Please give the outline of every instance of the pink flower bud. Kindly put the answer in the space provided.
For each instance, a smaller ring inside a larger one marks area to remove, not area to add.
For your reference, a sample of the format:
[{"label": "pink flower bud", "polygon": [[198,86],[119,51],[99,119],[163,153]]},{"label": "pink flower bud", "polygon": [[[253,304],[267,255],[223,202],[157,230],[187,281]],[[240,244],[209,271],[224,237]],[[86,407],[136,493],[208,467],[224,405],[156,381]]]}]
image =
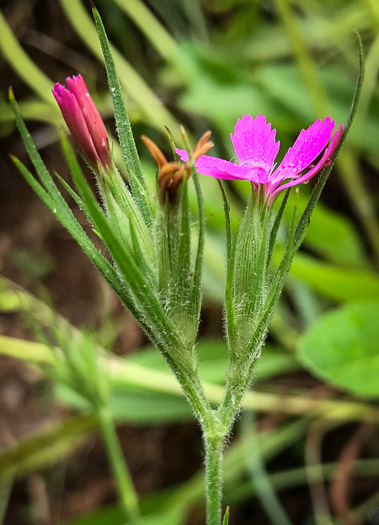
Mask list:
[{"label": "pink flower bud", "polygon": [[111,165],[111,160],[107,134],[104,124],[98,111],[89,93],[86,85],[81,75],[66,78],[68,89],[58,83],[54,85],[53,94],[61,110],[63,116],[76,144],[86,158],[93,167],[97,167],[98,163],[105,167]]}]

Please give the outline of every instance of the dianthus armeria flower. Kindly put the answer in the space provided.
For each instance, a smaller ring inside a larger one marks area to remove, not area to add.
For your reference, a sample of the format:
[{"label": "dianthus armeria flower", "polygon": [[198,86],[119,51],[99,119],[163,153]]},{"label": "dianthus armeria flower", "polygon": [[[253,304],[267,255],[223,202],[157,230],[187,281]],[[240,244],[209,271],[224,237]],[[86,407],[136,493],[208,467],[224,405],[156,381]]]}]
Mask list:
[{"label": "dianthus armeria flower", "polygon": [[104,168],[111,165],[111,158],[107,133],[101,117],[90,95],[87,87],[81,75],[66,79],[67,84],[67,88],[60,84],[56,83],[53,90],[53,94],[60,108],[67,125],[76,144],[90,164],[97,169],[99,163]]},{"label": "dianthus armeria flower", "polygon": [[[320,118],[307,129],[301,131],[293,146],[288,150],[279,166],[276,168],[275,159],[279,150],[280,142],[275,140],[276,136],[276,130],[271,128],[265,117],[260,114],[254,119],[251,115],[243,115],[242,119],[238,120],[231,138],[239,162],[233,162],[210,156],[202,156],[196,160],[196,167],[198,172],[218,179],[239,180],[248,180],[259,189],[261,186],[270,203],[280,191],[292,186],[307,182],[325,166],[330,164],[334,153],[340,141],[343,129],[342,123],[333,136],[335,121],[328,117],[322,122]],[[176,149],[177,153],[183,161],[188,161],[187,151]],[[316,165],[311,164],[319,157]]]}]

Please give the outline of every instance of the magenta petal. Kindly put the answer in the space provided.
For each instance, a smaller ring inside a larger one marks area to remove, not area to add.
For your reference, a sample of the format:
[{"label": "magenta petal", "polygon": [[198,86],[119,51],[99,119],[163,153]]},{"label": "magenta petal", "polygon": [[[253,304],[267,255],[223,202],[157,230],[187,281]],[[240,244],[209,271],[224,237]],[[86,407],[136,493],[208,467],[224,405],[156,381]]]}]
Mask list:
[{"label": "magenta petal", "polygon": [[70,91],[76,98],[87,125],[88,129],[101,162],[104,166],[109,164],[109,153],[107,133],[103,122],[98,110],[90,95],[87,87],[81,75],[66,79],[67,85]]},{"label": "magenta petal", "polygon": [[186,150],[181,150],[183,149],[176,148],[175,150],[177,154],[182,161],[187,162],[189,158],[188,153]]},{"label": "magenta petal", "polygon": [[195,163],[197,171],[201,174],[211,176],[218,179],[233,180],[241,179],[244,180],[250,180],[249,176],[251,169],[219,158],[203,155]]},{"label": "magenta petal", "polygon": [[62,93],[66,88],[62,85],[58,83],[56,83],[52,91],[55,98],[61,110],[62,97]]},{"label": "magenta petal", "polygon": [[[202,155],[195,163],[196,168],[199,173],[221,179],[231,180],[242,179],[248,179],[250,169],[219,158],[205,155]],[[176,148],[176,152],[182,161],[187,162],[188,160],[188,155],[187,151]]]},{"label": "magenta petal", "polygon": [[317,164],[302,176],[295,179],[276,188],[272,193],[270,200],[273,200],[278,193],[285,189],[302,183],[306,183],[319,172],[320,172],[323,167],[329,165],[341,139],[343,131],[343,125],[341,124],[333,136],[329,145],[325,150],[321,158]]},{"label": "magenta petal", "polygon": [[53,91],[54,96],[58,103],[65,121],[75,142],[84,155],[94,167],[100,160],[90,134],[87,125],[76,98],[69,90],[58,84],[56,84]]},{"label": "magenta petal", "polygon": [[335,122],[330,117],[326,117],[324,121],[318,120],[308,128],[301,131],[293,146],[289,149],[284,157],[282,162],[275,173],[273,179],[278,183],[287,178],[294,178],[312,163],[327,145],[333,131]]},{"label": "magenta petal", "polygon": [[271,171],[273,167],[275,159],[279,149],[280,143],[275,141],[276,130],[271,130],[271,124],[267,123],[266,118],[260,114],[255,119],[250,115],[244,114],[241,120],[239,118],[235,127],[234,134],[231,134],[231,139],[239,160],[243,164],[249,164],[251,168],[258,167],[263,169],[267,174]]}]

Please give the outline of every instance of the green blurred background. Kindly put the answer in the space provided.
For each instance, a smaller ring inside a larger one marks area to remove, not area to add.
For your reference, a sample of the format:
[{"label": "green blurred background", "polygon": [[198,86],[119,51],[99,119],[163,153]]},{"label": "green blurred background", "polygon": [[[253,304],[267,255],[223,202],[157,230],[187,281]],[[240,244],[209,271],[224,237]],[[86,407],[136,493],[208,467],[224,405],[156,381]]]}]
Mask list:
[{"label": "green blurred background", "polygon": [[[285,518],[295,525],[378,524],[379,500],[378,415],[375,409],[379,393],[379,228],[377,219],[379,155],[379,3],[375,0],[100,0],[96,2],[110,39],[145,173],[154,192],[155,167],[139,137],[145,132],[169,155],[164,125],[180,140],[179,124],[184,124],[194,140],[210,128],[215,146],[211,153],[228,159],[234,157],[229,135],[242,113],[264,114],[277,130],[282,157],[301,129],[330,114],[338,123],[346,121],[358,71],[358,55],[354,27],[361,33],[366,55],[366,78],[359,109],[351,132],[310,223],[302,251],[297,256],[270,333],[268,347],[258,367],[256,380],[225,457],[225,504],[231,505],[231,524],[285,524]],[[2,0],[0,19],[0,204],[0,262],[2,273],[0,284],[0,419],[0,516],[5,524],[122,524],[101,441],[79,398],[47,380],[29,363],[43,361],[44,346],[24,341],[32,338],[19,311],[26,297],[41,324],[47,323],[47,301],[74,326],[93,331],[101,344],[119,357],[112,402],[125,454],[143,502],[146,524],[203,524],[202,450],[200,434],[166,369],[130,316],[124,312],[76,245],[33,194],[8,159],[9,151],[28,163],[6,97],[11,84],[34,139],[48,167],[69,178],[57,141],[57,129],[64,124],[51,92],[54,83],[81,72],[113,138],[115,131],[101,52],[87,2],[83,0]],[[222,338],[224,247],[222,199],[216,181],[202,177],[207,219],[205,294],[199,348],[203,376],[215,401],[220,393],[227,357]],[[234,225],[238,224],[250,187],[240,181],[229,185]],[[300,188],[300,204],[304,206],[310,188]],[[15,283],[23,288],[14,294]]]}]

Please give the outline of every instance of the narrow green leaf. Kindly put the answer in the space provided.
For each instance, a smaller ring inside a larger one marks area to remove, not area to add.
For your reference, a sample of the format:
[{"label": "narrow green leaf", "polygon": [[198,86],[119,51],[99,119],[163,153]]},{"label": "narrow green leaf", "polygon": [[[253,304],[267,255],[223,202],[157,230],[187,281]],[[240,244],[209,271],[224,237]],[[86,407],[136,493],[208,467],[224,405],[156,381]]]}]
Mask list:
[{"label": "narrow green leaf", "polygon": [[56,171],[55,173],[56,175],[62,185],[74,200],[78,206],[80,210],[84,213],[88,220],[91,222],[91,216],[89,211],[87,207],[84,202],[79,196],[69,185]]},{"label": "narrow green leaf", "polygon": [[269,520],[272,525],[292,525],[276,493],[266,468],[265,463],[259,452],[259,436],[254,414],[245,413],[242,419],[241,432],[242,430],[242,439],[245,444],[245,460],[252,488],[256,494]]},{"label": "narrow green leaf", "polygon": [[[104,177],[104,183],[109,189],[119,210],[118,213],[118,218],[127,217],[133,224],[141,246],[141,249],[148,262],[153,266],[155,262],[155,258],[152,231],[146,224],[133,198],[125,184],[125,182],[121,177],[117,171],[109,171],[106,177]],[[149,198],[148,202],[152,215],[155,215],[155,209],[153,209],[153,202]],[[103,191],[103,196],[107,202],[110,198],[107,192]]]},{"label": "narrow green leaf", "polygon": [[[114,109],[117,128],[120,144],[131,187],[133,192],[133,196],[147,224],[151,224],[151,215],[146,201],[145,194],[147,190],[143,176],[138,154],[135,143],[129,119],[116,70],[115,64],[105,30],[99,13],[96,8],[93,8],[93,14],[104,57],[109,87]],[[134,175],[140,184],[138,185],[134,179]]]},{"label": "narrow green leaf", "polygon": [[[137,304],[132,300],[129,293],[126,305],[139,322],[148,335],[162,350],[166,348],[166,342],[170,344],[173,352],[181,352],[182,344],[176,328],[167,316],[152,289],[136,263],[131,252],[125,249],[117,236],[112,229],[100,206],[88,185],[73,154],[67,149],[66,153],[70,161],[70,167],[77,186],[84,202],[88,209],[95,227],[113,258],[126,284],[131,291]],[[124,289],[120,297],[123,301]],[[67,139],[63,140],[63,144],[67,144]],[[141,314],[142,310],[145,314],[145,318]]]},{"label": "narrow green leaf", "polygon": [[37,149],[34,144],[30,134],[25,124],[14,96],[12,88],[9,91],[9,99],[16,118],[16,123],[26,148],[30,158],[42,183],[52,199],[55,201],[57,207],[63,211],[68,209],[67,205],[51,177]]},{"label": "narrow green leaf", "polygon": [[167,285],[171,282],[172,276],[172,270],[170,262],[170,258],[169,237],[175,234],[173,230],[169,231],[170,225],[169,217],[170,211],[169,204],[167,201],[158,208],[155,223],[155,236],[156,240],[155,244],[156,252],[156,257],[158,273],[158,287],[160,291],[167,295]]},{"label": "narrow green leaf", "polygon": [[37,181],[29,171],[17,158],[13,157],[13,160],[21,173],[32,188],[50,210],[78,243],[93,263],[127,307],[131,312],[135,311],[135,307],[130,295],[121,281],[116,271],[108,261],[100,253],[95,247],[77,221],[64,200],[64,206],[56,206],[56,202],[52,198]]},{"label": "narrow green leaf", "polygon": [[[128,250],[124,250],[120,242],[115,237],[104,215],[83,174],[66,136],[62,134],[61,141],[64,152],[68,161],[73,179],[83,200],[92,223],[96,229],[101,235],[103,241],[109,249],[106,241],[110,236],[117,245],[116,253],[110,249],[109,250],[116,261],[118,259],[124,262],[124,256],[127,260],[132,261],[133,266],[137,268]],[[153,337],[151,331],[142,318],[140,311],[130,293],[122,283],[115,269],[108,263],[109,267],[106,275],[103,274],[129,310],[140,323],[142,327],[149,337]],[[109,268],[111,268],[112,272],[119,282],[117,287],[114,282],[109,280],[110,275]],[[131,289],[133,289],[134,280],[129,274],[128,284],[132,283]],[[104,231],[106,232],[104,238]]]}]

